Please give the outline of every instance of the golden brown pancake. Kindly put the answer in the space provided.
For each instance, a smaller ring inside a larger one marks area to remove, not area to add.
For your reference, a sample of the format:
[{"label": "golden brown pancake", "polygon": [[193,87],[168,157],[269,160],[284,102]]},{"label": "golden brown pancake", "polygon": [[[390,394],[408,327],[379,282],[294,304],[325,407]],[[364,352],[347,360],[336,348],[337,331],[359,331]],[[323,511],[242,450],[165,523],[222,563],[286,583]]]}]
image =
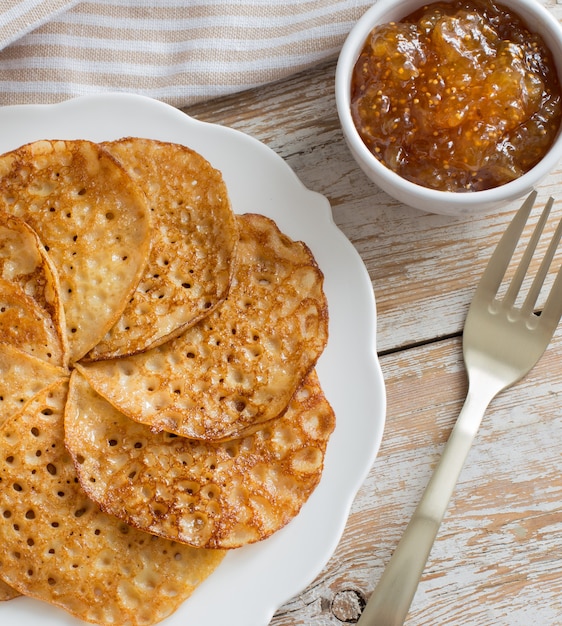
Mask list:
[{"label": "golden brown pancake", "polygon": [[0,277],[0,342],[9,344],[29,354],[54,365],[61,365],[64,360],[64,352],[60,336],[49,314],[31,297],[26,294],[21,286],[16,283],[7,281]]},{"label": "golden brown pancake", "polygon": [[25,403],[42,390],[56,381],[68,376],[67,370],[54,366],[34,357],[11,345],[0,343],[0,426],[10,417],[21,410]]},{"label": "golden brown pancake", "polygon": [[82,620],[111,625],[145,626],[156,623],[171,614],[216,567],[223,558],[224,552],[199,550],[141,532],[102,512],[84,493],[79,485],[71,458],[64,446],[63,413],[67,395],[67,381],[54,384],[39,394],[0,428],[0,456],[3,460],[0,470],[0,546],[0,578],[18,592],[57,605]]},{"label": "golden brown pancake", "polygon": [[3,280],[15,283],[21,287],[26,295],[32,298],[48,314],[60,339],[62,347],[62,359],[60,365],[66,364],[67,346],[63,308],[60,298],[60,287],[56,270],[36,234],[27,224],[18,218],[0,212],[0,276]]},{"label": "golden brown pancake", "polygon": [[335,423],[333,411],[324,396],[314,370],[296,393],[283,417],[272,421],[245,438],[221,443],[194,441],[166,433],[154,433],[145,425],[134,422],[119,412],[93,390],[77,370],[72,375],[69,399],[65,414],[66,445],[75,460],[79,479],[85,491],[104,510],[137,527],[158,535],[200,547],[234,548],[266,538],[291,520],[299,511],[319,481],[328,440]]},{"label": "golden brown pancake", "polygon": [[213,168],[201,155],[182,145],[137,138],[128,138],[104,144],[105,148],[121,163],[132,178],[145,191],[150,208],[153,227],[151,250],[146,269],[136,290],[120,318],[103,339],[88,355],[93,359],[102,359],[135,353],[160,344],[176,336],[214,309],[226,296],[230,282],[233,257],[238,237],[236,220],[231,208],[227,190],[220,172]]},{"label": "golden brown pancake", "polygon": [[120,316],[143,273],[148,256],[151,234],[149,213],[144,195],[119,164],[100,145],[85,141],[45,141],[30,143],[0,157],[0,211],[21,218],[37,233],[58,273],[65,316],[71,363],[83,356],[100,340]]},{"label": "golden brown pancake", "polygon": [[308,247],[282,234],[272,220],[258,215],[233,216],[221,174],[199,155],[177,144],[131,138],[100,145],[85,141],[39,141],[0,156],[0,459],[0,600],[23,594],[57,605],[79,619],[105,625],[147,626],[168,617],[219,564],[226,550],[262,540],[293,520],[320,480],[328,441],[334,427],[334,415],[313,369],[327,342],[328,314],[322,275]]},{"label": "golden brown pancake", "polygon": [[301,242],[293,241],[281,233],[273,221],[263,216],[246,214],[238,217],[240,234],[235,272],[228,297],[215,311],[172,341],[135,356],[79,366],[81,370],[96,391],[129,417],[153,428],[203,440],[219,440],[238,437],[282,413],[306,374],[313,368],[327,341],[328,323],[327,303],[322,289],[323,277],[309,249]]}]

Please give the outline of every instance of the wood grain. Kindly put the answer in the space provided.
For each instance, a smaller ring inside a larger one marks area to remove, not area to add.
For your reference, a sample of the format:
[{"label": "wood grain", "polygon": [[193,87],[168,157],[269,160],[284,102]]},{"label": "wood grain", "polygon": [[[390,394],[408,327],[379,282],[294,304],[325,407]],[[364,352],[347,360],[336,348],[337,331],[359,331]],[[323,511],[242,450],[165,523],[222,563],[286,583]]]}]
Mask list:
[{"label": "wood grain", "polygon": [[[388,408],[386,429],[380,452],[352,507],[349,520],[337,550],[316,580],[275,614],[270,626],[331,626],[356,623],[365,602],[381,574],[423,490],[464,401],[466,382],[461,346],[462,327],[471,296],[492,251],[519,203],[515,202],[490,215],[455,218],[426,214],[398,203],[371,183],[355,164],[345,144],[338,122],[334,94],[335,59],[288,80],[186,109],[187,113],[198,119],[233,127],[257,138],[283,157],[307,187],[328,197],[337,224],[358,250],[370,275],[377,301],[378,347],[387,389]],[[406,623],[412,626],[561,626],[562,618],[562,481],[560,474],[562,439],[562,339],[559,331],[543,359],[525,380],[493,400],[465,467]],[[540,205],[551,195],[558,196],[557,211],[562,212],[562,163],[538,188]],[[562,21],[562,5],[554,0],[543,2]]]},{"label": "wood grain", "polygon": [[[560,451],[562,443],[562,417],[559,404],[562,391],[562,343],[559,338],[527,379],[494,399],[465,466],[406,623],[412,626],[505,626],[553,625],[562,624],[562,569],[560,565],[562,538],[562,479],[560,475]],[[421,495],[461,407],[467,389],[459,339],[455,338],[385,356],[381,360],[386,382],[389,402],[385,436],[377,459],[355,502],[343,538],[324,571],[308,589],[279,610],[271,626],[324,626],[357,622],[363,603],[375,586]]]}]

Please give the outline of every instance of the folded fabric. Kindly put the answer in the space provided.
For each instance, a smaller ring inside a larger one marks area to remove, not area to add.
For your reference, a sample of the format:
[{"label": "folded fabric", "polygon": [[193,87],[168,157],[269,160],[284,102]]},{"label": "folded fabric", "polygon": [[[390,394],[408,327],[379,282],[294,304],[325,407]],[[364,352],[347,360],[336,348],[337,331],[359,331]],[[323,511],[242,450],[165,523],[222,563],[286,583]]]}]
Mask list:
[{"label": "folded fabric", "polygon": [[374,0],[11,0],[1,2],[10,8],[0,8],[0,104],[51,103],[84,94],[122,91],[150,96],[179,107],[274,81],[336,56],[350,28]]}]

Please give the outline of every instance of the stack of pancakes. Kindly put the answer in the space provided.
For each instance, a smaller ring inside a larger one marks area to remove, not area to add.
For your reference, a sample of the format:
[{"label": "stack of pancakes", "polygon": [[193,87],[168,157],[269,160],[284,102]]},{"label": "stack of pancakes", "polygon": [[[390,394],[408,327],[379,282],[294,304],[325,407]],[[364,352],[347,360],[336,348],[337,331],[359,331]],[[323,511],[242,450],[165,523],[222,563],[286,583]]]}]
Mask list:
[{"label": "stack of pancakes", "polygon": [[320,480],[327,443],[334,426],[334,416],[313,369],[327,342],[328,314],[322,275],[308,247],[285,236],[271,219],[255,214],[234,215],[223,178],[201,155],[181,145],[134,137],[100,144],[87,141],[38,141],[0,156],[0,543],[0,598],[7,600],[22,593],[60,606],[81,619],[101,624],[150,625],[168,616],[217,567],[228,550],[264,539],[293,519]]}]

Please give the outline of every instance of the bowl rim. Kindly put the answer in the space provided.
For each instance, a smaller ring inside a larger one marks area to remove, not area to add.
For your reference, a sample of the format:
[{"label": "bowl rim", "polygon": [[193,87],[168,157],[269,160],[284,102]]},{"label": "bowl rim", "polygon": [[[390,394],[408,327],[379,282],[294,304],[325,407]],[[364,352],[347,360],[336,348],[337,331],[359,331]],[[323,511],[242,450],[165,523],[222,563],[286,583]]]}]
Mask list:
[{"label": "bowl rim", "polygon": [[[351,117],[350,100],[350,85],[352,70],[370,31],[377,25],[402,18],[417,8],[438,0],[377,0],[359,19],[351,29],[341,49],[336,66],[335,79],[336,106],[345,139],[352,153],[367,175],[372,174],[382,189],[411,205],[416,205],[409,199],[417,198],[425,205],[448,203],[452,205],[462,205],[468,208],[476,208],[483,203],[502,203],[521,197],[530,191],[536,183],[554,169],[562,157],[562,123],[549,150],[539,162],[521,176],[502,185],[486,190],[467,192],[446,191],[429,188],[405,179],[378,160],[370,151],[361,138]],[[550,50],[562,85],[562,25],[548,8],[536,0],[500,0],[498,4],[503,5],[519,15],[531,30],[540,34]]]}]

